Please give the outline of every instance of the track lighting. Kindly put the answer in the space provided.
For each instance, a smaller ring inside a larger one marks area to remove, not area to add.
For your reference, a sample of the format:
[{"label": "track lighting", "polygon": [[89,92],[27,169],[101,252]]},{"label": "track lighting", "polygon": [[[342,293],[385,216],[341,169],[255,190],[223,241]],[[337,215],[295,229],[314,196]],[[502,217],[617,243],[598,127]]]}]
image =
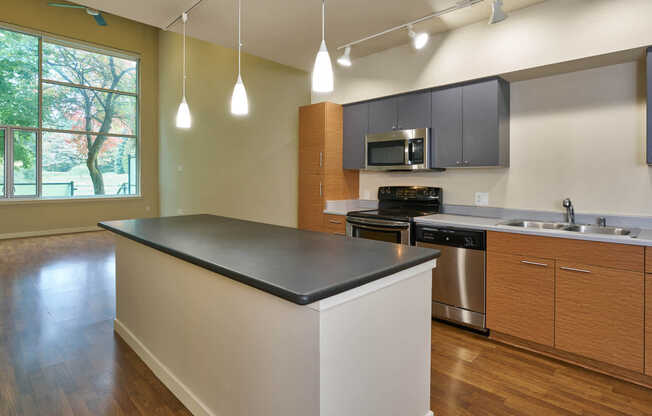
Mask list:
[{"label": "track lighting", "polygon": [[241,0],[238,0],[238,74],[236,83],[232,94],[231,105],[231,114],[239,116],[247,115],[249,112],[248,100],[245,87],[241,77],[241,45],[242,47],[241,38]]},{"label": "track lighting", "polygon": [[191,127],[192,120],[188,104],[186,98],[186,24],[188,19],[188,15],[184,12],[182,15],[183,27],[183,75],[182,98],[181,102],[179,106],[176,118],[176,127],[179,128],[187,129]]},{"label": "track lighting", "polygon": [[351,47],[347,46],[343,54],[340,58],[338,58],[337,62],[342,66],[350,67],[352,64],[350,57]]},{"label": "track lighting", "polygon": [[334,88],[333,71],[330,58],[325,41],[325,0],[322,0],[322,39],[318,53],[316,58],[312,75],[312,90],[316,92],[332,92]]},{"label": "track lighting", "polygon": [[429,37],[428,33],[423,32],[416,34],[410,24],[408,27],[408,34],[411,39],[412,37],[413,46],[418,50],[423,48],[427,43],[429,39]]},{"label": "track lighting", "polygon": [[493,0],[492,5],[492,12],[490,17],[489,24],[495,24],[504,20],[508,17],[502,8],[503,4],[503,0]]}]

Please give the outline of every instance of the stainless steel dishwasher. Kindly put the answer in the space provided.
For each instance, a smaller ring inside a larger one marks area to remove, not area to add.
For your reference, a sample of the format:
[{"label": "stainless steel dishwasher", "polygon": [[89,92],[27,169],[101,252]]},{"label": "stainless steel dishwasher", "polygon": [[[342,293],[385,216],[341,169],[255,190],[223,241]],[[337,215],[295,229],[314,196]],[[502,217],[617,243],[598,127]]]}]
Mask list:
[{"label": "stainless steel dishwasher", "polygon": [[433,317],[446,320],[477,329],[486,330],[486,315],[485,300],[486,282],[485,267],[486,261],[485,257],[486,235],[485,231],[456,228],[425,226],[416,225],[416,245],[441,250],[441,255],[437,261],[437,266],[433,271],[432,297],[433,295],[432,312]]}]

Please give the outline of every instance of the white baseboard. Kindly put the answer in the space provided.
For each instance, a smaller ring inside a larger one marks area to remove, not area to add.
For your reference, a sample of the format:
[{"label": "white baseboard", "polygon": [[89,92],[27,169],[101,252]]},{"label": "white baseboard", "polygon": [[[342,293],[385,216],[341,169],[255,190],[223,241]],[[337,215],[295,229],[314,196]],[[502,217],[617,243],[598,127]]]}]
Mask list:
[{"label": "white baseboard", "polygon": [[136,353],[140,357],[159,379],[184,405],[194,416],[216,416],[206,405],[189,390],[187,386],[176,377],[136,336],[123,324],[118,319],[114,319],[114,330]]},{"label": "white baseboard", "polygon": [[0,240],[23,238],[44,236],[64,234],[69,234],[85,232],[96,231],[102,231],[102,229],[96,226],[89,226],[85,227],[65,228],[59,229],[55,229],[35,231],[26,232],[12,233],[0,234]]}]

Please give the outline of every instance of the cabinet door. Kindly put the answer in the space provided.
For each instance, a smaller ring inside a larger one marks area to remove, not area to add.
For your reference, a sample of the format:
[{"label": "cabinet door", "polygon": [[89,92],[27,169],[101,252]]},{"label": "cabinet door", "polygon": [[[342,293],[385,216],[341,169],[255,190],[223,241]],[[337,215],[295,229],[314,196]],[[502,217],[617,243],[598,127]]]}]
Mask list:
[{"label": "cabinet door", "polygon": [[441,90],[436,90],[431,93],[432,106],[432,130],[430,152],[430,168],[442,168],[459,166],[462,159],[462,87],[455,87]]},{"label": "cabinet door", "polygon": [[645,329],[645,374],[652,377],[652,272],[646,275],[645,292],[646,292],[645,305],[646,310],[645,321],[646,328]]},{"label": "cabinet door", "polygon": [[431,96],[430,92],[425,92],[421,93],[413,93],[397,97],[398,116],[397,123],[397,129],[409,129],[426,128],[431,127]]},{"label": "cabinet door", "polygon": [[323,212],[324,208],[323,191],[323,180],[321,174],[299,174],[299,194],[298,227],[299,229],[315,231],[323,231]]},{"label": "cabinet door", "polygon": [[343,107],[343,169],[363,169],[365,166],[364,154],[365,156],[365,135],[367,134],[369,119],[369,103],[362,103]]},{"label": "cabinet door", "polygon": [[489,329],[548,346],[554,346],[554,295],[555,279],[554,260],[531,257],[518,256],[488,252],[487,257],[487,276],[486,313],[487,325]]},{"label": "cabinet door", "polygon": [[368,130],[370,134],[389,132],[397,128],[397,99],[394,97],[369,102],[369,126]]},{"label": "cabinet door", "polygon": [[464,166],[497,166],[501,164],[500,151],[499,112],[499,80],[492,80],[463,86],[462,91],[463,110],[462,147],[463,162]]},{"label": "cabinet door", "polygon": [[632,272],[578,264],[559,262],[556,279],[556,295],[555,344],[556,348],[641,373],[643,373],[644,359],[644,274],[640,272]]}]

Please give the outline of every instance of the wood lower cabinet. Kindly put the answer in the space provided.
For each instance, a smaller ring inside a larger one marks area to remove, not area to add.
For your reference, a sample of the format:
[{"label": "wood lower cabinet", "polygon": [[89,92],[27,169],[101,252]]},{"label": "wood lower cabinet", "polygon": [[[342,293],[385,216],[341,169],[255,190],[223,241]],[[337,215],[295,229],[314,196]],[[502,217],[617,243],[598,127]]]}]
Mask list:
[{"label": "wood lower cabinet", "polygon": [[556,271],[555,312],[555,348],[573,353],[641,373],[643,372],[644,360],[644,274],[581,264],[558,262]]},{"label": "wood lower cabinet", "polygon": [[646,272],[648,273],[652,273],[652,247],[646,247],[645,252],[646,250],[646,257],[645,262]]},{"label": "wood lower cabinet", "polygon": [[486,311],[487,327],[493,330],[544,345],[553,346],[554,341],[555,260],[487,252],[487,296]]},{"label": "wood lower cabinet", "polygon": [[[343,125],[342,106],[332,103],[326,102],[300,107],[299,112],[299,179],[298,228],[307,230],[329,232],[333,232],[323,212],[326,200],[358,199],[359,188],[359,172],[352,170],[344,170],[342,164],[343,140]],[[338,227],[337,233],[341,232]]]},{"label": "wood lower cabinet", "polygon": [[345,216],[341,215],[325,214],[324,217],[324,224],[323,226],[325,231],[335,234],[342,235],[346,235],[346,229]]},{"label": "wood lower cabinet", "polygon": [[645,306],[646,310],[645,315],[645,374],[652,377],[652,273],[648,273],[646,276],[645,285]]}]

